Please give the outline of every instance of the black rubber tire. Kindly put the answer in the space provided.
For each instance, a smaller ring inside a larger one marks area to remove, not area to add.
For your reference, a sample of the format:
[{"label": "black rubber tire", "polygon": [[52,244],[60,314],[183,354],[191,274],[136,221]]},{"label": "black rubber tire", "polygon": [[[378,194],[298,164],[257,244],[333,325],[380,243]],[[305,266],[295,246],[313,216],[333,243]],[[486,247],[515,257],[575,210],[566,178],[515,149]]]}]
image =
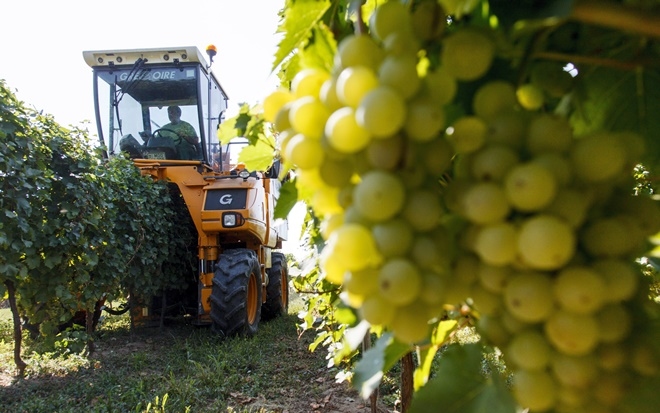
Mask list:
[{"label": "black rubber tire", "polygon": [[223,252],[218,260],[214,276],[211,297],[211,310],[210,314],[213,331],[226,337],[238,336],[251,337],[257,332],[261,314],[262,290],[262,284],[260,266],[255,253],[247,249],[231,249]]},{"label": "black rubber tire", "polygon": [[279,252],[274,252],[271,257],[272,263],[272,267],[268,270],[269,282],[266,289],[267,293],[266,301],[263,305],[261,311],[262,319],[269,320],[282,316],[288,312],[289,298],[288,281],[288,267],[285,255]]}]

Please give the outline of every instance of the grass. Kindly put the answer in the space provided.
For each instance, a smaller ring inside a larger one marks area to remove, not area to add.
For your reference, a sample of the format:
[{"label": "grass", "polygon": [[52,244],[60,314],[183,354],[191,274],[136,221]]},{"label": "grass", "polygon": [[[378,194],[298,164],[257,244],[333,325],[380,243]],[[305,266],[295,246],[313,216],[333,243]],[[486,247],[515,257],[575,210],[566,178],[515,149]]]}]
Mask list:
[{"label": "grass", "polygon": [[358,398],[346,385],[334,383],[333,377],[336,372],[328,369],[324,348],[310,354],[307,348],[313,338],[312,334],[297,335],[296,320],[293,307],[289,315],[261,324],[258,334],[251,339],[239,338],[221,340],[208,329],[186,325],[181,319],[163,328],[140,329],[130,333],[128,316],[107,316],[97,329],[96,352],[89,357],[82,356],[75,340],[61,340],[58,346],[49,346],[26,338],[25,360],[28,364],[25,380],[11,379],[14,372],[10,319],[6,317],[6,309],[0,310],[0,397],[3,411],[32,412],[214,412],[241,413],[302,412],[312,411],[328,400],[328,394]]}]

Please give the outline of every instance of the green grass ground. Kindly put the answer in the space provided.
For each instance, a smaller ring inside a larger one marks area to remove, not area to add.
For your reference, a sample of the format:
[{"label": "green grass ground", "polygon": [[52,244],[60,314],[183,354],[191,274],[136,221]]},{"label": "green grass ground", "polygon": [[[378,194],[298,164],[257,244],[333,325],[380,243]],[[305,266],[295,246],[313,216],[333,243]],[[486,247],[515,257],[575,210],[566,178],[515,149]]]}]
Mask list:
[{"label": "green grass ground", "polygon": [[[40,412],[207,412],[255,413],[332,411],[337,412],[370,412],[369,407],[345,384],[335,384],[336,369],[328,369],[325,348],[320,348],[313,354],[307,349],[314,337],[310,332],[300,336],[297,327],[296,306],[294,302],[288,315],[260,325],[259,333],[251,339],[239,338],[222,340],[208,329],[185,324],[182,320],[175,320],[163,328],[143,328],[130,333],[128,316],[107,316],[97,328],[96,352],[89,357],[79,354],[80,346],[74,341],[63,340],[54,348],[26,339],[25,360],[28,364],[27,377],[22,380],[14,379],[10,315],[7,309],[0,310],[0,396],[3,411]],[[161,406],[164,395],[168,397],[164,407],[155,408],[156,398]]]}]

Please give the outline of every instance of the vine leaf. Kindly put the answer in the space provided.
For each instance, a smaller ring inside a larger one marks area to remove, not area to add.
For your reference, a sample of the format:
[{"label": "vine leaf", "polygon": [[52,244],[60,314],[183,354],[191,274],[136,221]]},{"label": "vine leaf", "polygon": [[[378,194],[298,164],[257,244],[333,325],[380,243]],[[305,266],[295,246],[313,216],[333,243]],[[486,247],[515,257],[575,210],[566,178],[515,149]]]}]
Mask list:
[{"label": "vine leaf", "polygon": [[280,190],[280,194],[275,206],[274,213],[274,219],[286,219],[290,212],[298,201],[298,194],[296,186],[294,181],[286,181],[282,186]]},{"label": "vine leaf", "polygon": [[410,351],[410,346],[395,340],[391,333],[385,333],[377,340],[375,345],[365,352],[361,360],[357,362],[354,371],[353,383],[363,398],[366,400],[379,385],[384,373],[388,371],[406,354]]},{"label": "vine leaf", "polygon": [[265,171],[273,162],[275,141],[272,137],[268,138],[262,136],[262,139],[257,140],[253,145],[248,145],[243,148],[239,154],[238,161],[244,163],[247,169],[253,171]]},{"label": "vine leaf", "polygon": [[625,72],[607,67],[599,67],[583,72],[584,77],[575,96],[576,111],[572,114],[571,121],[576,135],[582,135],[604,129],[614,131],[631,131],[639,133],[645,140],[646,148],[644,161],[650,169],[657,169],[660,165],[660,142],[657,138],[660,134],[660,120],[655,114],[660,113],[660,73],[656,71],[640,69]]},{"label": "vine leaf", "polygon": [[286,34],[278,46],[278,49],[275,54],[275,60],[272,67],[273,71],[297,48],[306,40],[309,38],[312,31],[332,4],[329,0],[317,1],[319,0],[300,0],[289,2],[285,14],[284,21],[277,30]]},{"label": "vine leaf", "polygon": [[442,413],[512,413],[516,411],[516,405],[504,382],[497,374],[486,374],[483,370],[481,345],[477,344],[470,344],[464,345],[452,344],[442,355],[439,361],[437,374],[430,382],[416,393],[410,407],[409,413],[436,413],[442,405]]}]

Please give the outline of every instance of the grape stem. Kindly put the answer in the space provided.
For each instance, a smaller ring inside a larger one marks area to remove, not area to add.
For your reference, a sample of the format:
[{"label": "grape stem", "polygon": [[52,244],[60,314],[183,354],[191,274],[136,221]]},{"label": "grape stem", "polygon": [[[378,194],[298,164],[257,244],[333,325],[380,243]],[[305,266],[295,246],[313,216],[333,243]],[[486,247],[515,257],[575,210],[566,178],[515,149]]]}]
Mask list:
[{"label": "grape stem", "polygon": [[572,18],[582,22],[614,28],[620,30],[656,37],[660,37],[660,14],[650,10],[636,9],[631,7],[608,1],[598,0],[581,0],[575,2],[573,8],[571,15]]},{"label": "grape stem", "polygon": [[535,53],[534,56],[537,59],[542,59],[591,65],[608,67],[625,70],[632,70],[648,65],[642,61],[622,61],[598,57],[560,53],[543,51]]}]

